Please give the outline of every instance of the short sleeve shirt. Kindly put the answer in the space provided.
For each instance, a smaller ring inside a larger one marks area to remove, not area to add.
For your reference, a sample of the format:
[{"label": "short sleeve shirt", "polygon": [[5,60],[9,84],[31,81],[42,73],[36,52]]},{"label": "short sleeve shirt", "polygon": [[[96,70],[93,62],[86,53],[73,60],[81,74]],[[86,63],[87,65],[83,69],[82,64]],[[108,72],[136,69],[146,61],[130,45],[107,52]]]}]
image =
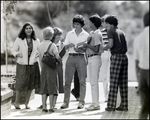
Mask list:
[{"label": "short sleeve shirt", "polygon": [[[94,46],[103,44],[101,31],[98,29],[95,31],[91,31],[90,34],[92,38],[91,42],[90,43],[91,46]],[[91,55],[91,54],[95,54],[96,53],[89,48],[87,48],[86,53],[86,54]]]},{"label": "short sleeve shirt", "polygon": [[107,32],[108,37],[108,41],[110,38],[113,39],[113,47],[109,50],[111,50],[111,54],[125,54],[127,51],[127,47],[126,40],[124,32],[116,27],[111,29],[110,28]]}]

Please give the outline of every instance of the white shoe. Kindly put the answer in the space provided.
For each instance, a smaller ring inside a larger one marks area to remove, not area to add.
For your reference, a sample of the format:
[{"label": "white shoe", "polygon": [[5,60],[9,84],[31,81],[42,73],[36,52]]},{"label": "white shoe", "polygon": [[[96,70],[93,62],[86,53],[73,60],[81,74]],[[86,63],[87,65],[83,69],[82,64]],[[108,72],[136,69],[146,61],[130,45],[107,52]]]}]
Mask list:
[{"label": "white shoe", "polygon": [[86,108],[87,110],[87,111],[100,110],[100,106],[94,106],[92,103],[90,106]]}]

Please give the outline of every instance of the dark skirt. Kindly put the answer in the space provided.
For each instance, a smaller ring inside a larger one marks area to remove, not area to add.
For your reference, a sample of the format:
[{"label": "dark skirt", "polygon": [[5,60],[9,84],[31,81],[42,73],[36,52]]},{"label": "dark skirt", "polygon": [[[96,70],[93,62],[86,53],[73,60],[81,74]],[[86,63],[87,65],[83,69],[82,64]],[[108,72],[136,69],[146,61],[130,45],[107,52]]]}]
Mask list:
[{"label": "dark skirt", "polygon": [[35,93],[38,94],[39,94],[40,88],[40,74],[39,65],[37,61],[34,65],[35,71],[35,76],[34,83]]},{"label": "dark skirt", "polygon": [[28,90],[32,90],[36,88],[39,88],[40,86],[40,75],[38,63],[36,63],[33,65],[22,65],[17,63],[16,72],[16,90],[24,90],[22,91],[26,90],[24,91]]},{"label": "dark skirt", "polygon": [[53,69],[47,65],[43,63],[42,62],[41,69],[41,79],[40,94],[44,95],[42,94],[57,95],[58,95],[58,89],[57,76],[57,72],[56,68],[54,69]]}]

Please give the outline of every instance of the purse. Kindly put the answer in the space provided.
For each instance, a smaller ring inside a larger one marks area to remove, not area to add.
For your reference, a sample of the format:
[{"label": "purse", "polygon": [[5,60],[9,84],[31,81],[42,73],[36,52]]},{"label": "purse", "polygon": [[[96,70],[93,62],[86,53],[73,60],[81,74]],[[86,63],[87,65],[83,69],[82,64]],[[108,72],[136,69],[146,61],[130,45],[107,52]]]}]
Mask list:
[{"label": "purse", "polygon": [[54,69],[56,68],[56,64],[57,60],[53,55],[49,54],[49,52],[48,52],[52,44],[53,43],[51,43],[48,48],[46,52],[45,52],[41,61],[46,64],[50,67]]}]

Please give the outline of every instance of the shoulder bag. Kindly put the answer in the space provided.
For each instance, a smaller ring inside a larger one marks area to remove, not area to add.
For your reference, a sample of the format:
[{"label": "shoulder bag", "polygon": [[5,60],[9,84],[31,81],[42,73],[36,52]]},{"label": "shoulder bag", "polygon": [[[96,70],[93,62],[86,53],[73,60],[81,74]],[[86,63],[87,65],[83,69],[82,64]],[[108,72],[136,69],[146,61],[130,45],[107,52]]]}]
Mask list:
[{"label": "shoulder bag", "polygon": [[49,50],[52,44],[53,43],[51,43],[48,48],[46,52],[45,52],[41,61],[46,64],[50,67],[54,69],[56,68],[56,64],[57,60],[56,59],[53,55],[49,54]]}]

